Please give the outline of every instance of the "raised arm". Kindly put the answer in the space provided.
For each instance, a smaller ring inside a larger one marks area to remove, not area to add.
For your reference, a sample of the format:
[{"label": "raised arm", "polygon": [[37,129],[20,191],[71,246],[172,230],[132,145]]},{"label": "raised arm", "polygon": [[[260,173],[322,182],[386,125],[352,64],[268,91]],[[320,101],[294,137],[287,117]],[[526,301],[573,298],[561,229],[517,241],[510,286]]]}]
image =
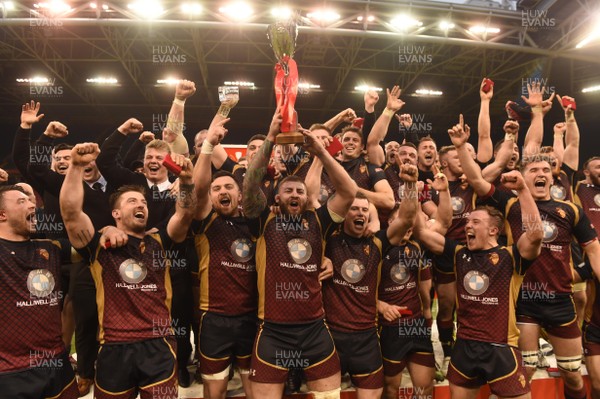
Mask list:
[{"label": "raised arm", "polygon": [[132,163],[137,160],[141,160],[144,158],[145,146],[153,140],[155,139],[154,133],[148,131],[144,131],[136,141],[132,144],[122,160],[123,166],[129,168]]},{"label": "raised arm", "polygon": [[178,154],[171,154],[174,163],[181,167],[181,172],[179,175],[179,190],[175,206],[175,213],[171,217],[167,225],[167,233],[173,242],[178,243],[184,241],[196,210],[196,198],[194,194],[193,173],[193,166],[191,161],[182,155]]},{"label": "raised arm", "polygon": [[341,123],[351,123],[357,117],[355,111],[350,108],[345,109],[347,110],[342,111],[329,120],[324,123],[330,130],[332,133]]},{"label": "raised arm", "polygon": [[482,171],[482,175],[485,180],[490,183],[493,183],[496,179],[504,170],[510,160],[513,153],[514,145],[517,141],[519,126],[518,122],[511,120],[507,120],[504,125],[503,129],[505,133],[505,138],[499,149],[493,162],[485,167]]},{"label": "raised arm", "polygon": [[197,205],[195,219],[202,220],[210,213],[212,206],[209,194],[212,176],[211,159],[214,147],[218,145],[227,133],[227,129],[224,128],[224,124],[230,119],[224,119],[217,123],[211,125],[195,165],[193,173],[193,179],[195,186],[195,196],[197,199]]},{"label": "raised arm", "polygon": [[562,99],[566,99],[572,102],[576,101],[572,97],[564,96],[562,97],[558,96],[558,100],[565,114],[566,128],[565,141],[566,145],[564,151],[562,162],[563,163],[573,170],[577,170],[579,162],[579,154],[580,132],[575,117],[575,113],[570,104],[565,108],[562,104]]},{"label": "raised arm", "polygon": [[564,142],[564,137],[566,129],[566,122],[559,122],[554,125],[553,129],[554,133],[553,138],[553,151],[556,158],[559,164],[562,165],[564,154],[565,149]]},{"label": "raised arm", "polygon": [[307,187],[308,198],[308,202],[312,207],[316,208],[320,207],[319,199],[320,195],[321,185],[321,178],[323,171],[323,165],[318,157],[314,157],[311,166],[310,166],[305,179],[305,183]]},{"label": "raised arm", "polygon": [[543,98],[544,87],[540,85],[540,82],[534,82],[531,84],[527,83],[528,97],[522,96],[522,98],[531,108],[532,115],[531,120],[531,124],[525,137],[524,148],[522,154],[523,158],[539,153],[543,138],[543,119],[545,114],[550,110],[555,93],[553,93],[548,99],[544,101]]},{"label": "raised arm", "polygon": [[[40,182],[40,186],[46,191],[53,195],[58,197],[65,177],[50,169],[48,164],[44,162],[30,162],[28,166],[28,174],[36,181]],[[43,134],[37,141],[35,145],[35,153],[44,154],[52,154],[53,140],[66,137],[68,134],[68,130],[66,126],[59,122],[54,121],[50,122]]]},{"label": "raised arm", "polygon": [[379,209],[392,210],[395,204],[393,191],[389,183],[386,179],[382,179],[377,182],[373,187],[374,191],[358,188],[358,191],[365,195],[369,200],[372,203]]},{"label": "raised arm", "polygon": [[431,251],[436,254],[442,254],[444,250],[445,242],[445,236],[431,229],[427,225],[425,221],[425,216],[422,212],[416,216],[415,226],[413,230],[413,236],[418,240]]},{"label": "raised arm", "polygon": [[517,242],[518,251],[524,259],[533,260],[540,255],[543,236],[543,230],[542,223],[538,208],[534,199],[528,189],[520,172],[515,170],[502,175],[502,183],[508,189],[517,191],[521,212],[522,225],[525,230]]},{"label": "raised arm", "polygon": [[[166,126],[167,129],[163,130],[163,139],[168,142],[173,153],[185,155],[189,153],[188,142],[183,134],[184,126],[184,109],[186,99],[192,96],[196,90],[194,82],[186,80],[181,80],[176,84],[175,96],[168,115]],[[171,133],[173,138],[166,139]],[[165,130],[170,133],[165,134]]]},{"label": "raised arm", "polygon": [[[40,103],[32,101],[22,105],[19,128],[15,137],[12,150],[13,161],[18,170],[26,181],[33,185],[34,189],[41,191],[40,187],[32,181],[28,173],[28,165],[32,157],[30,153],[30,137],[32,126],[43,118],[44,114],[38,114],[40,109]],[[50,154],[37,154],[33,153],[33,160],[39,162],[44,158],[49,157]]]},{"label": "raised arm", "polygon": [[121,146],[125,141],[128,135],[132,135],[142,132],[143,126],[141,122],[135,118],[131,118],[126,121],[114,132],[105,140],[101,147],[101,152],[98,156],[96,163],[101,173],[109,183],[117,187],[128,184],[131,184],[132,180],[136,178],[137,174],[122,165],[118,156]]},{"label": "raised arm", "polygon": [[489,161],[493,155],[493,144],[491,138],[491,124],[489,110],[491,100],[493,96],[493,84],[487,93],[483,91],[487,77],[481,83],[479,92],[481,101],[480,104],[480,110],[478,120],[478,134],[477,157],[477,161],[484,163]]},{"label": "raised arm", "polygon": [[441,234],[445,234],[452,224],[452,215],[453,215],[449,185],[446,177],[434,164],[433,169],[434,174],[434,180],[427,179],[427,182],[430,187],[438,192],[439,201],[435,213],[432,218],[434,219],[434,225],[432,228]]},{"label": "raised arm", "polygon": [[77,144],[71,151],[71,165],[68,169],[59,196],[61,214],[66,228],[69,240],[74,248],[83,248],[92,240],[95,230],[92,222],[88,215],[83,212],[84,193],[83,180],[84,169],[89,163],[97,158],[100,152],[98,144],[94,143]]},{"label": "raised arm", "polygon": [[452,143],[456,148],[463,171],[469,182],[478,196],[484,196],[490,192],[491,184],[484,179],[481,173],[481,170],[469,153],[465,145],[469,137],[470,131],[468,125],[464,125],[462,114],[461,113],[459,120],[459,124],[448,130]]},{"label": "raised arm", "polygon": [[265,140],[249,165],[244,178],[243,187],[243,207],[245,215],[249,218],[257,218],[267,205],[267,200],[264,194],[260,188],[261,183],[265,175],[276,136],[279,131],[282,119],[279,107],[275,112],[267,135]]},{"label": "raised arm", "polygon": [[323,145],[322,141],[311,131],[305,130],[301,132],[305,138],[304,149],[315,156],[320,160],[332,183],[335,189],[335,194],[328,201],[327,206],[330,211],[344,218],[353,201],[359,188],[354,181],[345,170],[327,151]]},{"label": "raised arm", "polygon": [[375,123],[367,139],[367,144],[366,148],[370,163],[380,166],[385,163],[385,155],[380,143],[380,142],[384,140],[390,123],[393,118],[393,115],[401,109],[405,103],[399,99],[401,92],[399,86],[394,86],[391,91],[386,88],[387,96],[387,103],[385,109]]},{"label": "raised arm", "polygon": [[417,212],[419,210],[417,185],[418,175],[418,170],[416,166],[408,164],[402,164],[400,167],[400,177],[404,183],[401,187],[400,196],[401,200],[397,218],[389,225],[387,232],[387,237],[392,245],[398,245],[403,239],[407,231],[414,225]]}]

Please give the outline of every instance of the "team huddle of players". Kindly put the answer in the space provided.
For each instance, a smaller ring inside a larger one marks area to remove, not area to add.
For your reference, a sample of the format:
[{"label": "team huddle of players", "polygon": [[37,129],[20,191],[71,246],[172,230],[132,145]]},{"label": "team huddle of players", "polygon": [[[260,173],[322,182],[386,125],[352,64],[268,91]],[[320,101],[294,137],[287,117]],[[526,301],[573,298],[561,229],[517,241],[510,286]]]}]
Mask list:
[{"label": "team huddle of players", "polygon": [[[538,339],[542,331],[553,346],[567,399],[588,397],[580,371],[583,354],[592,383],[592,398],[600,398],[600,308],[595,295],[600,264],[600,247],[594,226],[600,226],[600,156],[583,163],[584,181],[574,179],[579,165],[579,133],[571,98],[557,96],[565,118],[554,126],[554,146],[542,147],[544,122],[556,95],[543,99],[544,88],[535,82],[527,86],[526,110],[516,114],[509,105],[504,139],[493,145],[489,110],[494,89],[482,81],[476,147],[468,142],[472,130],[462,117],[447,131],[453,145],[438,149],[432,136],[419,137],[408,114],[398,114],[404,106],[398,86],[388,90],[385,109],[376,117],[377,92],[366,92],[363,126],[354,123],[357,114],[349,108],[324,123],[300,130],[305,139],[301,145],[275,144],[283,117],[277,108],[266,135],[254,135],[247,144],[247,167],[230,159],[221,144],[229,120],[222,106],[209,127],[194,137],[194,155],[190,156],[183,133],[184,102],[196,92],[194,82],[179,81],[162,140],[157,139],[136,119],[129,119],[107,137],[72,147],[52,142],[69,134],[65,125],[52,121],[37,141],[31,141],[32,126],[41,120],[40,103],[24,104],[12,154],[25,183],[0,186],[0,311],[6,327],[0,333],[0,392],[18,398],[77,398],[94,385],[94,398],[178,398],[178,385],[189,386],[190,326],[196,330],[199,374],[206,398],[224,398],[232,367],[238,368],[247,398],[281,398],[290,372],[301,373],[315,399],[339,399],[341,376],[348,372],[358,398],[398,398],[402,391],[402,371],[408,368],[415,398],[432,398],[436,367],[432,343],[431,286],[439,299],[436,323],[445,358],[443,366],[453,398],[475,398],[484,383],[499,397],[531,397],[530,380],[538,363]],[[403,141],[385,141],[389,126],[396,117],[404,133]],[[67,349],[74,328],[79,380],[75,379]],[[47,215],[57,215],[63,228],[40,232],[40,220],[55,220]],[[518,150],[519,120],[530,119],[522,151]],[[36,209],[36,195],[44,197],[44,210]],[[51,167],[40,160],[51,154]]]}]

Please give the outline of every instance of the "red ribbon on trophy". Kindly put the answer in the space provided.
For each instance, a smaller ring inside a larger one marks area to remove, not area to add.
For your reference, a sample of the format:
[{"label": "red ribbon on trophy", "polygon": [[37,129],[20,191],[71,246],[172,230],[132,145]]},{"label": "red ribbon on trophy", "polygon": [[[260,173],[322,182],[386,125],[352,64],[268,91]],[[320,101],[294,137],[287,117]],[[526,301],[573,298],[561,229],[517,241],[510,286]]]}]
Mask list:
[{"label": "red ribbon on trophy", "polygon": [[297,34],[297,25],[291,21],[279,22],[269,25],[267,35],[278,61],[275,67],[276,74],[274,84],[275,93],[278,107],[280,107],[282,116],[281,133],[276,136],[276,144],[294,144],[303,143],[304,137],[301,133],[297,132],[297,114],[294,107],[297,96],[298,86],[298,76],[297,63],[292,59],[295,46],[295,42]]}]

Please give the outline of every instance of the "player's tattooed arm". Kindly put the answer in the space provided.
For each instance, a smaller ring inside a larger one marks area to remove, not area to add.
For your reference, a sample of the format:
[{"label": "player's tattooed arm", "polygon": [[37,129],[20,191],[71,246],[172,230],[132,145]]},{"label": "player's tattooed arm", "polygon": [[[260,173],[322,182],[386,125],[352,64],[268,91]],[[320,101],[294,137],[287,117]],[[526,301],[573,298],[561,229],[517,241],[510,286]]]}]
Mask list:
[{"label": "player's tattooed arm", "polygon": [[245,215],[250,218],[255,218],[263,211],[267,204],[267,200],[264,194],[260,189],[262,181],[266,173],[268,162],[274,143],[267,139],[260,148],[258,152],[255,156],[248,169],[244,178],[243,187],[243,207]]},{"label": "player's tattooed arm", "polygon": [[185,239],[196,209],[196,199],[194,193],[194,186],[192,177],[193,173],[193,166],[190,160],[182,155],[178,154],[171,154],[173,162],[182,169],[179,175],[180,184],[179,185],[179,191],[176,203],[175,212],[168,222],[167,229],[168,236],[176,243],[182,242]]},{"label": "player's tattooed arm", "polygon": [[277,109],[273,117],[267,137],[252,160],[245,175],[243,183],[243,207],[245,216],[252,218],[257,218],[267,205],[267,200],[264,194],[260,189],[262,181],[266,173],[270,157],[274,144],[274,140],[281,124],[282,118],[279,108]]}]

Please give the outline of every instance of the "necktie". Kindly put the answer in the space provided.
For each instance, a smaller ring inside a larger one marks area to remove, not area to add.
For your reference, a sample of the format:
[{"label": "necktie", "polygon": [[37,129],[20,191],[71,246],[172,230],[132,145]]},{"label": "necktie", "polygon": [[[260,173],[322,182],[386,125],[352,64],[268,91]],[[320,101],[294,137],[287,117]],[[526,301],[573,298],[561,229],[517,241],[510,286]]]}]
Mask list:
[{"label": "necktie", "polygon": [[101,183],[97,182],[92,185],[92,189],[96,191],[103,191],[103,185]]}]

